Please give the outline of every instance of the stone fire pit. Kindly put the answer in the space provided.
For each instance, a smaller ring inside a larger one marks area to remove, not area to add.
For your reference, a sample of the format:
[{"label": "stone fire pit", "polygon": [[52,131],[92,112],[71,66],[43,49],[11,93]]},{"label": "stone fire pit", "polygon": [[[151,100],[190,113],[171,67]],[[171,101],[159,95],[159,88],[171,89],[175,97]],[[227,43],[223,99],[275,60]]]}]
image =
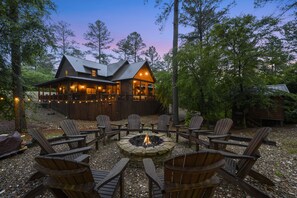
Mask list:
[{"label": "stone fire pit", "polygon": [[[117,144],[118,146],[124,154],[131,156],[140,157],[156,157],[161,156],[168,153],[169,152],[174,148],[175,144],[172,140],[171,138],[166,137],[166,134],[161,134],[149,133],[150,138],[152,141],[153,145],[147,146],[140,144],[138,138],[143,138],[146,134],[147,133],[138,134],[140,133],[136,134],[131,134],[122,138]],[[138,142],[138,146],[135,142]],[[137,137],[139,136],[144,136],[142,137]],[[153,141],[155,140],[156,142]],[[136,137],[136,141],[135,140]]]}]

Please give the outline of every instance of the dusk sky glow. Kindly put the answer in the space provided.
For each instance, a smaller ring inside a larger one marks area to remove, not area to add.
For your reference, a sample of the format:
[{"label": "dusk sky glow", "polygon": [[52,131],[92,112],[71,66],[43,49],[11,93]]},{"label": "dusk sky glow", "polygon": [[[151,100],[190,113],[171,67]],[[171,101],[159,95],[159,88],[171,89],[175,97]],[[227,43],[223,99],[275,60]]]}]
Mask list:
[{"label": "dusk sky glow", "polygon": [[[150,0],[146,3],[142,0],[70,0],[52,0],[57,6],[57,11],[51,14],[52,22],[65,21],[71,25],[70,28],[75,32],[75,40],[79,43],[82,50],[87,50],[87,48],[82,45],[86,42],[83,35],[87,31],[89,23],[93,23],[99,19],[104,22],[111,33],[111,36],[114,40],[110,48],[115,48],[117,42],[122,39],[126,38],[129,34],[135,31],[139,33],[147,47],[151,46],[155,46],[158,53],[162,56],[170,50],[172,46],[172,17],[170,17],[165,26],[164,30],[160,31],[159,28],[160,26],[155,23],[157,17],[160,12],[160,8],[155,7],[155,0]],[[230,16],[234,17],[245,14],[252,14],[260,17],[277,12],[277,7],[272,4],[268,4],[263,8],[254,8],[253,0],[237,0],[235,5],[230,11]],[[186,32],[187,30],[180,26],[180,32]],[[92,57],[87,56],[87,59],[94,60]],[[227,0],[226,4],[231,1]]]}]

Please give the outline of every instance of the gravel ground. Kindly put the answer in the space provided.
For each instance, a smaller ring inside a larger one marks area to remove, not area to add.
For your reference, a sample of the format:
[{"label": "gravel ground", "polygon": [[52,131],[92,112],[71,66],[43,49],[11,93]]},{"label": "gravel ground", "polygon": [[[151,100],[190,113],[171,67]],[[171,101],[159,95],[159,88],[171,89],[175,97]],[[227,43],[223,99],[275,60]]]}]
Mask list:
[{"label": "gravel ground", "polygon": [[[274,127],[269,137],[269,139],[277,142],[277,146],[262,145],[260,149],[262,157],[258,159],[254,168],[275,182],[275,186],[271,187],[266,185],[263,185],[247,176],[246,181],[265,192],[272,197],[282,197],[290,198],[296,197],[297,193],[297,126],[287,126],[285,127]],[[27,179],[34,171],[33,165],[34,163],[34,157],[38,155],[40,150],[38,146],[35,146],[26,150],[24,153],[12,156],[8,158],[0,160],[0,197],[21,197],[32,188],[42,182],[41,180],[27,183]],[[141,162],[136,162],[131,160],[125,172],[125,197],[148,197],[148,182],[144,172],[143,166]],[[106,145],[100,144],[98,152],[94,149],[91,150],[90,166],[95,169],[110,170],[116,162],[125,156],[119,150],[116,144],[116,140],[111,139]],[[58,124],[60,120],[65,119],[62,115],[55,113],[55,115],[47,115],[52,111],[45,109],[38,109],[28,114],[30,119],[29,127],[40,127],[46,132],[59,131]],[[222,181],[215,192],[214,197],[250,197],[236,186]],[[193,152],[195,148],[188,148],[185,140],[181,138],[180,142],[175,147],[171,154],[164,159],[181,154]],[[93,121],[78,121],[79,127],[83,129],[88,128],[95,128],[97,124]],[[231,132],[241,135],[251,137],[256,129],[247,129],[243,130],[237,130]],[[157,120],[157,116],[146,116],[142,118],[142,122],[149,124]],[[0,121],[0,126],[2,130],[4,125],[7,130],[12,127],[5,125],[3,121]],[[156,166],[158,172],[162,172],[162,164],[158,163]],[[51,197],[50,193],[46,192],[42,197]],[[123,124],[127,121],[123,121],[114,122]],[[242,152],[242,150],[237,150],[237,152]],[[175,136],[171,137],[175,140]]]}]

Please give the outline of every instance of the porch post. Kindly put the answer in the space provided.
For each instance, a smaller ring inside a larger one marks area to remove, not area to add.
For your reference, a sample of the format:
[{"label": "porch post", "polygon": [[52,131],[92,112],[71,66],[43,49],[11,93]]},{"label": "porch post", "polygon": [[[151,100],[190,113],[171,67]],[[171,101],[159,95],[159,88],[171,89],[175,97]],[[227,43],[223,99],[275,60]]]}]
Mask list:
[{"label": "porch post", "polygon": [[49,87],[49,100],[51,100],[51,84]]},{"label": "porch post", "polygon": [[70,82],[68,81],[66,85],[66,96],[67,96],[66,100],[65,104],[66,102],[66,115],[69,120],[70,118],[70,103],[72,102],[70,90]]},{"label": "porch post", "polygon": [[42,98],[44,101],[44,87],[42,87]]}]

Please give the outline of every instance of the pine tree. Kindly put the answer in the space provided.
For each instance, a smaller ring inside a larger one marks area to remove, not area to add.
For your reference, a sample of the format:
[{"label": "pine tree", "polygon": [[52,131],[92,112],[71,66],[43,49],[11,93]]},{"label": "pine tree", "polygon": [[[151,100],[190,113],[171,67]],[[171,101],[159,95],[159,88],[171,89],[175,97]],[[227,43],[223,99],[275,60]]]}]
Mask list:
[{"label": "pine tree", "polygon": [[107,28],[107,27],[103,21],[98,20],[93,24],[89,24],[87,33],[84,34],[85,38],[88,42],[84,45],[90,48],[92,48],[91,49],[95,58],[98,59],[98,63],[106,64],[110,63],[108,57],[111,56],[105,53],[104,54],[104,50],[109,49],[110,45],[113,41],[114,40],[110,37],[110,33]]}]

